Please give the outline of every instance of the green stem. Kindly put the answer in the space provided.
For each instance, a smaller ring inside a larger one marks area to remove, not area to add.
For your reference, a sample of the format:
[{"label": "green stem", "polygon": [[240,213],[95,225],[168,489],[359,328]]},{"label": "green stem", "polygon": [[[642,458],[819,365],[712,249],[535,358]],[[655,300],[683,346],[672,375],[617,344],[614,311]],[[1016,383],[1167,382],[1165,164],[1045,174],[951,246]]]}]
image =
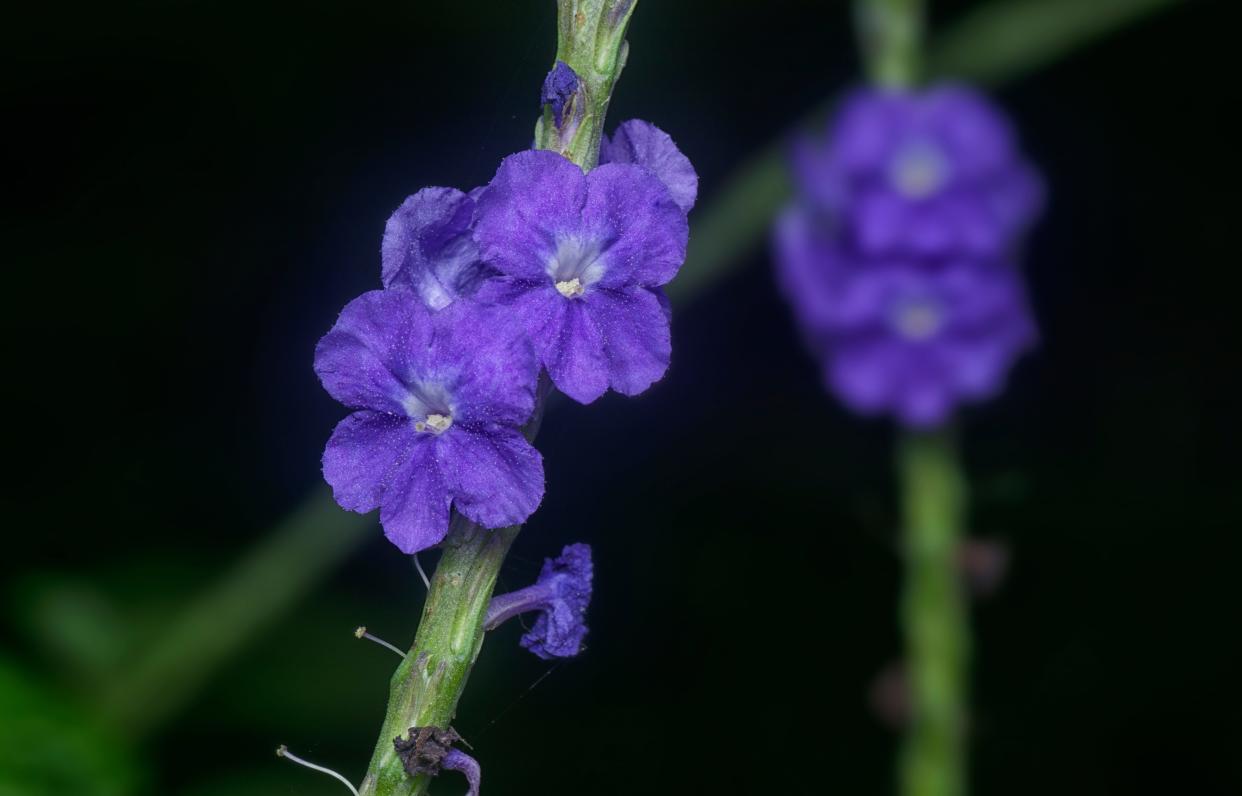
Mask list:
[{"label": "green stem", "polygon": [[393,796],[425,793],[428,777],[408,778],[394,748],[394,739],[407,736],[410,727],[449,727],[471,669],[482,647],[486,612],[504,556],[521,529],[517,526],[494,531],[483,529],[458,517],[443,545],[443,553],[432,579],[417,635],[411,649],[392,677],[389,705],[369,769],[359,792],[376,796]]},{"label": "green stem", "polygon": [[[484,638],[486,613],[500,568],[521,527],[489,531],[456,516],[432,581],[414,644],[393,676],[385,720],[360,791],[363,796],[417,796],[428,791],[428,776],[409,777],[394,747],[395,738],[407,738],[412,727],[449,728]],[[637,0],[559,0],[558,59],[572,67],[582,81],[586,99],[583,116],[570,140],[564,141],[558,136],[547,108],[536,128],[536,144],[545,148],[553,145],[586,171],[597,163],[606,111],[617,76],[624,65],[626,44],[623,37]],[[542,400],[526,432],[532,439],[542,418]]]},{"label": "green stem", "polygon": [[538,148],[556,150],[588,171],[597,165],[607,111],[614,85],[624,66],[628,50],[625,34],[637,0],[558,0],[558,38],[556,60],[563,62],[573,70],[581,82],[581,99],[575,98],[575,102],[584,102],[582,119],[568,131],[557,131],[550,106],[545,109],[536,126],[535,139]]},{"label": "green stem", "polygon": [[898,469],[902,494],[906,578],[901,604],[911,716],[903,747],[900,768],[900,792],[905,796],[963,796],[967,791],[965,730],[970,642],[966,601],[955,559],[964,530],[965,485],[952,432],[909,433],[899,442]]},{"label": "green stem", "polygon": [[855,4],[856,25],[871,82],[884,87],[902,89],[912,87],[919,78],[922,58],[924,26],[923,0],[861,0]]}]

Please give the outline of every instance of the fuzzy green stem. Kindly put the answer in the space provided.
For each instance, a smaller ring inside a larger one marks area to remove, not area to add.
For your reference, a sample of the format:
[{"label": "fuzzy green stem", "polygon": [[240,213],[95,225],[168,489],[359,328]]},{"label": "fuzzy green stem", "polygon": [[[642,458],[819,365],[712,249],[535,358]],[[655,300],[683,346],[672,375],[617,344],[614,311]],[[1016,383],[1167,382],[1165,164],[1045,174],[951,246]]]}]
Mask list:
[{"label": "fuzzy green stem", "polygon": [[[408,737],[411,727],[449,728],[484,639],[486,614],[500,568],[521,527],[489,531],[456,516],[432,581],[414,644],[392,678],[387,712],[368,771],[360,789],[361,796],[419,796],[426,793],[430,779],[424,775],[409,777],[397,753],[393,740]],[[551,112],[547,108],[536,127],[536,144],[542,148],[555,148],[586,171],[596,166],[610,94],[625,61],[624,33],[637,0],[559,0],[558,59],[572,67],[582,81],[586,99],[583,116],[572,136],[563,141],[552,123]],[[542,400],[526,432],[533,439],[542,416]]]},{"label": "fuzzy green stem", "polygon": [[606,115],[614,85],[624,66],[628,51],[625,34],[637,0],[558,0],[558,39],[556,60],[566,63],[581,80],[585,101],[584,116],[573,128],[572,133],[562,136],[556,128],[550,106],[545,109],[536,126],[535,139],[538,148],[557,151],[587,171],[597,164]]},{"label": "fuzzy green stem", "polygon": [[413,646],[392,677],[389,706],[368,772],[359,792],[376,796],[406,796],[426,792],[427,777],[408,777],[392,743],[397,737],[406,737],[411,727],[448,727],[452,722],[461,693],[483,643],[485,615],[501,565],[520,528],[516,526],[495,531],[483,529],[458,517],[443,545],[443,553],[431,582],[422,618]]},{"label": "fuzzy green stem", "polygon": [[966,602],[956,561],[964,525],[965,485],[952,432],[909,433],[899,442],[898,469],[902,495],[906,579],[900,607],[906,647],[906,660],[911,716],[902,751],[899,792],[905,796],[964,796],[967,790],[965,729],[970,642]]},{"label": "fuzzy green stem", "polygon": [[921,70],[924,30],[924,17],[923,0],[861,0],[855,4],[856,25],[869,77],[873,83],[888,88],[903,89],[912,87],[919,78]]}]

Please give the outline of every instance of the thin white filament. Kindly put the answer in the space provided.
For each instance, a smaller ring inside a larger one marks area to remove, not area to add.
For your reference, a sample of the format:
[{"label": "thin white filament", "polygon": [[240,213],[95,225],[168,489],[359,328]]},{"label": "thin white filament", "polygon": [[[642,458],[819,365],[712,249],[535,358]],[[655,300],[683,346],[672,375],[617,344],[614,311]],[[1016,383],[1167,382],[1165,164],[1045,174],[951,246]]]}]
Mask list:
[{"label": "thin white filament", "polygon": [[308,768],[331,776],[343,783],[351,792],[355,796],[360,796],[359,792],[351,782],[339,773],[331,769],[304,760],[289,752],[286,746],[282,745],[276,750],[277,757],[281,757]]},{"label": "thin white filament", "polygon": [[354,634],[356,638],[369,640],[390,650],[402,658],[406,657],[406,653],[394,645],[368,632],[366,626],[360,626],[355,630]]},{"label": "thin white filament", "polygon": [[415,567],[426,588],[429,590],[430,586],[429,579],[422,566],[417,554],[412,555]]}]

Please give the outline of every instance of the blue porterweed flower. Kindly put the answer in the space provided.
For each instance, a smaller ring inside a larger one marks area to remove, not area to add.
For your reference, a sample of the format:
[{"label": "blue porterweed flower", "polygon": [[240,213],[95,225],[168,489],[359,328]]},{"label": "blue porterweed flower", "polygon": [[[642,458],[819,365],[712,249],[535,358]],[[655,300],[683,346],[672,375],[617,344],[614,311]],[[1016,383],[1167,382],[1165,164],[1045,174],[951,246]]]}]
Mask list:
[{"label": "blue porterweed flower", "polygon": [[683,212],[689,213],[696,201],[698,186],[698,176],[689,160],[679,149],[668,134],[651,123],[636,119],[621,123],[611,138],[604,136],[600,151],[600,163],[631,163],[645,168],[664,183],[673,199]]},{"label": "blue porterweed flower", "polygon": [[1042,183],[1019,153],[1014,133],[1004,116],[975,91],[959,86],[940,86],[921,91],[863,89],[855,92],[843,104],[825,140],[804,140],[795,152],[795,176],[803,199],[833,218],[862,253],[869,255],[971,253],[990,257],[1008,248],[1033,220],[1042,204]]},{"label": "blue porterweed flower", "polygon": [[850,408],[866,414],[892,412],[906,425],[921,427],[940,425],[959,403],[983,400],[998,393],[1014,360],[1035,343],[1037,335],[1019,272],[1010,263],[958,256],[932,262],[911,258],[863,258],[816,224],[814,215],[799,207],[784,214],[777,227],[777,260],[779,281],[812,350],[820,360],[826,385]]},{"label": "blue porterweed flower", "polygon": [[346,306],[332,330],[320,340],[315,352],[315,369],[326,390],[337,400],[358,410],[336,426],[323,455],[323,473],[341,507],[363,513],[378,508],[386,536],[404,552],[412,553],[439,543],[448,531],[450,506],[486,529],[523,523],[539,504],[544,492],[543,460],[520,431],[534,409],[538,367],[530,344],[514,325],[498,319],[488,309],[469,302],[455,302],[439,312],[431,311],[410,289],[367,292]]},{"label": "blue porterweed flower", "polygon": [[641,166],[618,163],[601,165],[586,174],[574,163],[554,152],[531,150],[507,157],[477,203],[475,234],[484,261],[501,273],[483,289],[490,300],[504,305],[529,336],[555,387],[581,403],[590,403],[610,388],[627,395],[639,394],[664,375],[670,359],[670,314],[661,286],[672,280],[685,258],[688,229],[686,216],[662,182]]},{"label": "blue porterweed flower", "polygon": [[532,611],[541,611],[540,615],[530,630],[521,639],[521,645],[539,657],[546,659],[575,656],[579,652],[586,633],[585,614],[592,592],[593,569],[590,546],[580,543],[566,546],[557,559],[546,559],[536,583],[524,589],[494,597],[488,609],[486,627],[492,629],[516,615]]},{"label": "blue porterweed flower", "polygon": [[407,198],[386,223],[381,250],[382,280],[386,288],[412,288],[431,309],[440,310],[457,299],[470,296],[491,271],[481,263],[472,235],[475,204],[471,196],[452,188],[428,187]]}]

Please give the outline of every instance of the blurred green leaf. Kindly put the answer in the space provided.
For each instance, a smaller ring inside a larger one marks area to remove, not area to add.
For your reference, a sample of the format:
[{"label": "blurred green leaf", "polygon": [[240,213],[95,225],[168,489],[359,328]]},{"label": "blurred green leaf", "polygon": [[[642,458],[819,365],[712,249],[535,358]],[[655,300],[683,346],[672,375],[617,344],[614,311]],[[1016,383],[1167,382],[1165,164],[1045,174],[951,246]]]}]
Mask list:
[{"label": "blurred green leaf", "polygon": [[128,748],[112,733],[103,728],[88,711],[43,685],[10,661],[0,658],[0,761],[0,796],[128,796],[136,790],[141,779],[138,767]]}]

